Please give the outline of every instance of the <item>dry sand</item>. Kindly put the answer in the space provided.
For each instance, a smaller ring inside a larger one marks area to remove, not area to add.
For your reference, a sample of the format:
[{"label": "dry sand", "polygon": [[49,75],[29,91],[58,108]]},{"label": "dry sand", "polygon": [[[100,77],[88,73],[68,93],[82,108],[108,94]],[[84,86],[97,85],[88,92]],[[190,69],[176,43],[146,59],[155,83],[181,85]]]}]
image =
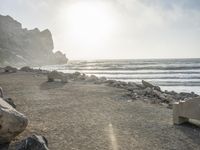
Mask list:
[{"label": "dry sand", "polygon": [[45,75],[33,73],[17,72],[19,73],[5,74],[0,74],[0,86],[2,86],[6,95],[14,99],[18,110],[28,116],[29,120],[29,124],[25,132],[16,138],[16,141],[21,139],[28,135],[35,133],[43,135],[48,139],[50,149],[53,150],[160,150],[164,149],[171,150],[200,150],[200,127],[188,124],[180,126],[174,126],[172,122],[172,110],[166,108],[162,106],[145,103],[141,101],[129,102],[122,97],[126,91],[120,89],[109,87],[105,85],[98,85],[91,83],[82,82],[78,81],[74,81],[64,84],[58,82],[48,83]]}]

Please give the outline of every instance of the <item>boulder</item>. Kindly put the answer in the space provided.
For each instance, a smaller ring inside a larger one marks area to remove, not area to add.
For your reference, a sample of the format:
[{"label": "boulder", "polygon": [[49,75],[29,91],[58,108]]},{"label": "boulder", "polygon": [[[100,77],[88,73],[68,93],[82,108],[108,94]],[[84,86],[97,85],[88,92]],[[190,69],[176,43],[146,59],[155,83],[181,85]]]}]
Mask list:
[{"label": "boulder", "polygon": [[4,72],[9,73],[16,73],[18,69],[10,66],[6,66],[4,69]]},{"label": "boulder", "polygon": [[22,114],[14,109],[13,107],[6,102],[1,98],[0,99],[0,145],[3,144],[8,143],[19,134],[24,131],[27,125],[28,125],[28,121],[27,117]]},{"label": "boulder", "polygon": [[128,82],[128,83],[125,87],[126,90],[131,91],[141,88],[139,87],[138,87],[136,83],[132,82]]},{"label": "boulder", "polygon": [[159,86],[155,86],[150,83],[143,80],[142,79],[142,83],[145,88],[149,87],[150,88],[154,89],[158,91],[162,91],[161,90]]},{"label": "boulder", "polygon": [[30,72],[35,71],[33,69],[28,66],[24,66],[26,67],[23,67],[19,70],[22,71],[26,72]]},{"label": "boulder", "polygon": [[5,98],[3,92],[3,90],[0,86],[0,98],[1,98],[9,104],[14,108],[16,108],[16,106],[12,99],[10,98]]},{"label": "boulder", "polygon": [[7,102],[9,104],[14,108],[16,108],[16,105],[12,99],[13,98],[3,98],[3,100]]},{"label": "boulder", "polygon": [[68,78],[67,75],[66,75],[63,73],[55,71],[51,71],[53,72],[48,73],[48,82],[54,82],[55,80],[59,80],[64,83],[67,83],[68,82]]},{"label": "boulder", "polygon": [[16,144],[16,150],[49,150],[48,147],[48,143],[47,139],[43,136],[37,135],[33,135],[31,136],[30,136],[20,142]]},{"label": "boulder", "polygon": [[71,73],[71,78],[74,80],[86,80],[87,76],[83,73],[82,75],[80,72],[76,72],[72,74]]},{"label": "boulder", "polygon": [[81,73],[80,72],[76,72],[72,74],[77,77],[81,75]]},{"label": "boulder", "polygon": [[108,80],[104,77],[100,77],[100,79],[99,77],[97,81],[95,81],[95,84],[102,84],[106,82]]},{"label": "boulder", "polygon": [[87,76],[86,81],[93,82],[97,82],[98,81],[98,77],[94,76],[96,75],[92,75],[88,77]]}]

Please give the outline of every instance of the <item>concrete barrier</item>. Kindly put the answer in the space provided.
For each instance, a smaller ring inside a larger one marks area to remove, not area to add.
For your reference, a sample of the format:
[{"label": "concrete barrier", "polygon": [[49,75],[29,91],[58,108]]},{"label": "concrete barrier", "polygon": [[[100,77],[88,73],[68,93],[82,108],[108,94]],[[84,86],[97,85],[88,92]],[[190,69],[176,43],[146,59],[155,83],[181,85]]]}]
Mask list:
[{"label": "concrete barrier", "polygon": [[173,105],[173,123],[176,124],[181,124],[185,122],[188,122],[190,118],[191,119],[200,120],[200,97],[199,97],[186,101],[181,101],[174,104]]}]

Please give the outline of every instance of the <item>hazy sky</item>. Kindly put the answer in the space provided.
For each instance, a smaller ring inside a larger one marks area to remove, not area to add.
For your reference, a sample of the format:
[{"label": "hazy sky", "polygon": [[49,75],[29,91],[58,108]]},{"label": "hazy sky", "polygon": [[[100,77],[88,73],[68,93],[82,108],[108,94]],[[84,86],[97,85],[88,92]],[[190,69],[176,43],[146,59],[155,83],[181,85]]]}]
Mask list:
[{"label": "hazy sky", "polygon": [[55,50],[61,50],[71,59],[91,59],[126,58],[158,58],[185,57],[200,57],[200,0],[0,0],[0,14],[11,16],[23,24],[23,27],[30,29],[37,27],[41,30],[48,28],[52,33],[54,41]]}]

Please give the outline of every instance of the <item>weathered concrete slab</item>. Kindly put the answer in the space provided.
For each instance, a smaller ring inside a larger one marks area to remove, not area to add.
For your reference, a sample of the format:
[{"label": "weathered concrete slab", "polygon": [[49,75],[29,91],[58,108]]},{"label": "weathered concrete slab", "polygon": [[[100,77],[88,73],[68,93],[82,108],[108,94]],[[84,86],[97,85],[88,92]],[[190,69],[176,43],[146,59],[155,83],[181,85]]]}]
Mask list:
[{"label": "weathered concrete slab", "polygon": [[173,120],[174,124],[180,124],[186,122],[190,119],[200,120],[200,97],[196,98],[194,98],[190,100],[186,101],[181,101],[177,103],[176,102],[173,106]]}]

